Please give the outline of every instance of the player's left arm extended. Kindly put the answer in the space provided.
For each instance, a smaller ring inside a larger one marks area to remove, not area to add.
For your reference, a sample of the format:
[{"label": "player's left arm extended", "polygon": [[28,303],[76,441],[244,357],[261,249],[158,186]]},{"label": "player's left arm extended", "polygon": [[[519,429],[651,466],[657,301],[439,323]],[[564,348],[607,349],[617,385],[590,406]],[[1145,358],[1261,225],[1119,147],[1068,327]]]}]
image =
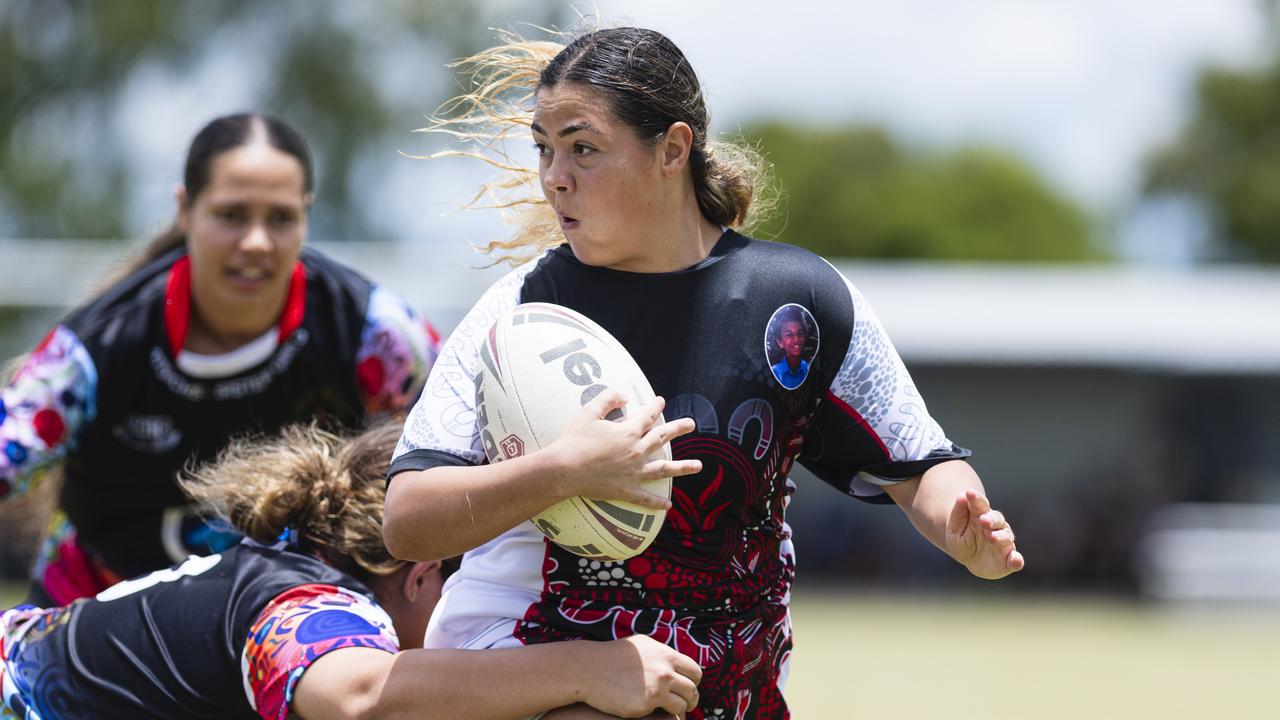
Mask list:
[{"label": "player's left arm extended", "polygon": [[1016,548],[1014,532],[1002,513],[991,508],[980,478],[967,462],[956,460],[936,464],[921,475],[903,482],[885,486],[885,491],[906,514],[912,523],[923,536],[979,577],[987,579],[998,579],[1022,569],[1025,563],[1023,556]]},{"label": "player's left arm extended", "polygon": [[481,650],[414,649],[394,654],[370,648],[346,647],[321,656],[303,673],[294,693],[290,714],[308,720],[468,718],[474,720],[496,720],[526,717],[549,709],[584,703],[601,711],[585,717],[648,717],[653,710],[682,714],[698,706],[696,684],[701,678],[701,669],[689,658],[643,635],[607,642],[558,642],[514,648]]}]

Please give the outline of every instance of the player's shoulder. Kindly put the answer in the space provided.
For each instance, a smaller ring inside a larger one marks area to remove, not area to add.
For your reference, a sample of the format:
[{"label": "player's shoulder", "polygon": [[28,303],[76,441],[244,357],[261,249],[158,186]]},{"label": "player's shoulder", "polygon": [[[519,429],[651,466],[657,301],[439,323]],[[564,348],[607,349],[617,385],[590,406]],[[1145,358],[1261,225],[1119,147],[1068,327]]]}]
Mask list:
[{"label": "player's shoulder", "polygon": [[148,318],[163,302],[170,268],[187,253],[180,247],[134,270],[120,279],[66,316],[61,324],[89,345],[95,336],[107,334],[119,341],[138,334],[145,324],[138,322],[140,318]]},{"label": "player's shoulder", "polygon": [[317,248],[308,245],[303,247],[298,258],[309,272],[356,282],[371,282],[361,272],[335,259]]},{"label": "player's shoulder", "polygon": [[542,250],[531,257],[519,261],[497,280],[489,286],[482,297],[482,304],[486,304],[493,308],[494,303],[513,306],[523,301],[526,294],[526,289],[530,284],[554,275],[563,268],[563,259],[557,248]]},{"label": "player's shoulder", "polygon": [[[842,301],[849,299],[849,284],[845,277],[825,258],[805,248],[779,241],[763,240],[735,233],[735,237],[725,239],[733,242],[725,257],[731,261],[726,265],[741,284],[751,287],[767,286],[782,292],[806,294],[826,298],[828,302],[838,299]],[[718,248],[725,245],[723,240]]]},{"label": "player's shoulder", "polygon": [[309,303],[318,302],[322,297],[327,302],[341,304],[350,304],[356,312],[362,314],[375,287],[375,283],[359,271],[327,255],[321,251],[309,246],[302,249],[299,259],[305,271]]},{"label": "player's shoulder", "polygon": [[235,578],[235,583],[245,589],[238,592],[256,595],[259,607],[267,600],[292,587],[310,584],[333,585],[364,596],[371,596],[371,591],[360,581],[310,555],[282,543],[268,544],[246,540],[222,553],[225,559],[224,572]]}]

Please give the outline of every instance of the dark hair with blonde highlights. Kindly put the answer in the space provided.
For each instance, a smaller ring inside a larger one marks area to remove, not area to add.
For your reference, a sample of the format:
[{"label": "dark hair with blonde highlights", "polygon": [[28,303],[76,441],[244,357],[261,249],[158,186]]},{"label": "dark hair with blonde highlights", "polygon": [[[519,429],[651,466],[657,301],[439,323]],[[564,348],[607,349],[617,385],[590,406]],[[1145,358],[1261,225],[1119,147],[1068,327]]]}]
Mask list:
[{"label": "dark hair with blonde highlights", "polygon": [[472,90],[443,104],[423,131],[443,133],[473,145],[473,151],[443,151],[426,157],[467,156],[481,159],[507,173],[503,179],[485,184],[470,205],[474,208],[483,196],[493,200],[491,207],[518,211],[513,220],[519,226],[513,239],[487,243],[485,252],[501,252],[500,259],[518,259],[512,253],[560,245],[564,240],[553,212],[548,208],[537,185],[537,172],[512,161],[502,148],[513,130],[529,128],[537,89],[565,82],[578,83],[602,94],[617,118],[631,127],[641,139],[656,143],[676,121],[690,126],[693,136],[689,165],[699,210],[709,222],[747,230],[764,219],[777,200],[769,181],[767,164],[757,150],[743,145],[712,140],[709,135],[709,115],[698,78],[684,55],[670,39],[656,31],[630,27],[589,30],[564,46],[549,42],[531,42],[507,33],[502,44],[453,64],[472,77]]},{"label": "dark hair with blonde highlights", "polygon": [[362,580],[389,575],[410,563],[392,557],[384,544],[381,531],[385,493],[385,471],[401,432],[399,424],[387,422],[350,437],[341,437],[313,425],[290,425],[275,437],[232,440],[214,462],[185,471],[178,482],[189,495],[230,521],[241,533],[259,542],[273,543],[289,528],[297,534],[295,542],[302,550],[314,553],[330,565]]}]

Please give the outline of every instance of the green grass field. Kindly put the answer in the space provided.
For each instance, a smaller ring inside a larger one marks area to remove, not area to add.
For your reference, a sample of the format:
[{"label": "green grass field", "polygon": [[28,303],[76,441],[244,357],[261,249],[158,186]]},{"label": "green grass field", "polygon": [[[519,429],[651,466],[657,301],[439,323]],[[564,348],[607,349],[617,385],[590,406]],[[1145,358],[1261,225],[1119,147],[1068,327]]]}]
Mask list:
[{"label": "green grass field", "polygon": [[[1062,598],[921,596],[913,593],[871,595],[801,590],[793,602],[796,646],[787,695],[797,720],[893,719],[998,720],[1232,718],[1237,720],[1280,717],[1280,695],[1276,684],[1280,666],[1280,615],[1274,607],[1159,607],[1119,601]],[[0,585],[0,605],[8,606],[21,599],[23,587]]]},{"label": "green grass field", "polygon": [[1031,598],[1001,595],[998,599],[840,594],[829,592],[796,595],[793,605],[796,647],[786,695],[797,719],[891,718],[895,720],[943,718],[949,720],[1002,718],[1036,720],[1099,718],[1274,718],[1280,716],[1280,695],[1275,684],[1280,672],[1280,616],[1275,607],[1164,607],[1095,599]]}]

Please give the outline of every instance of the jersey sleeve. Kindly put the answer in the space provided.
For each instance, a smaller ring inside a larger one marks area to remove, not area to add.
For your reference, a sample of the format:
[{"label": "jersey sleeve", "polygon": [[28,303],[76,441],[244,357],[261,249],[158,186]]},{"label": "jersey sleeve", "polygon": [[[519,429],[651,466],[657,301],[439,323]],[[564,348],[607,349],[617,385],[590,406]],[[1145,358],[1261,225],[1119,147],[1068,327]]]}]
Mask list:
[{"label": "jersey sleeve", "polygon": [[511,272],[488,289],[446,341],[419,400],[410,412],[388,471],[388,478],[406,470],[423,470],[444,465],[477,465],[487,461],[480,439],[475,409],[475,394],[480,348],[497,318],[505,311],[519,304],[523,280],[537,263],[536,259]]},{"label": "jersey sleeve", "polygon": [[0,498],[26,491],[46,468],[64,456],[84,426],[94,418],[96,410],[97,372],[89,353],[74,332],[60,324],[53,329],[25,359],[0,391]]},{"label": "jersey sleeve", "polygon": [[371,414],[400,411],[410,406],[417,397],[440,350],[440,338],[434,327],[424,318],[410,308],[401,297],[376,284],[371,293],[360,345],[356,358],[356,380],[366,411]]},{"label": "jersey sleeve", "polygon": [[822,480],[845,493],[869,502],[892,503],[882,488],[914,477],[943,461],[969,457],[971,452],[954,444],[927,411],[926,405],[873,309],[853,285],[844,280],[853,303],[854,327],[845,357],[814,417],[814,421],[805,436],[799,461]]},{"label": "jersey sleeve", "polygon": [[285,720],[297,684],[307,669],[319,658],[332,651],[352,647],[380,649],[393,654],[399,652],[399,643],[390,619],[386,612],[366,597],[332,585],[310,584],[292,588],[276,597],[263,609],[250,628],[241,660],[245,691],[251,706],[263,720]]}]

